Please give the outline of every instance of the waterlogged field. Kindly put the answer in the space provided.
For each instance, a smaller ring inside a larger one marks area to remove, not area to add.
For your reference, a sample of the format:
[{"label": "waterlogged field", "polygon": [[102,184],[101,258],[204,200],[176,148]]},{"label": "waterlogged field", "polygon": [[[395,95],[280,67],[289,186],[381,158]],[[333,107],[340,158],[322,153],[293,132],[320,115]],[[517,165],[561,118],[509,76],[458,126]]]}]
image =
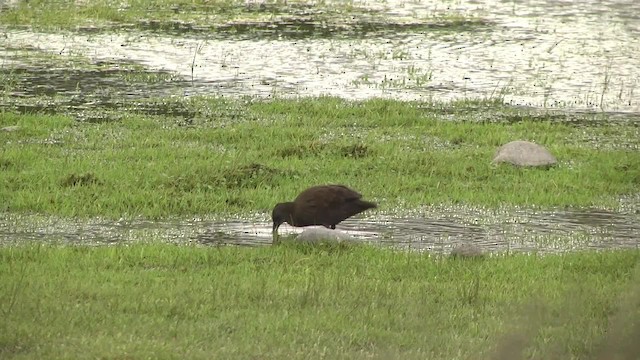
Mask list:
[{"label": "waterlogged field", "polygon": [[[640,82],[640,20],[635,14],[640,13],[640,3],[632,1],[592,1],[587,4],[546,1],[520,3],[496,0],[423,2],[402,0],[308,1],[126,1],[115,7],[111,1],[21,1],[0,11],[0,57],[8,58],[25,49],[36,49],[67,56],[87,55],[96,61],[143,64],[151,69],[167,71],[191,81],[187,94],[221,94],[227,96],[289,97],[330,95],[353,100],[386,97],[407,100],[439,101],[498,97],[510,104],[551,108],[639,113],[640,102],[636,101]],[[58,72],[59,68],[44,68],[46,74]],[[93,84],[79,82],[81,91]]]},{"label": "waterlogged field", "polygon": [[427,14],[415,14],[411,17],[395,17],[393,21],[389,21],[389,6],[348,1],[325,1],[319,2],[297,1],[246,1],[228,0],[206,1],[177,1],[155,0],[151,2],[132,1],[116,8],[110,1],[99,0],[83,3],[68,1],[41,1],[37,4],[21,1],[13,6],[6,6],[0,17],[8,27],[18,27],[28,25],[33,29],[50,31],[71,30],[88,31],[129,30],[152,30],[168,32],[180,32],[211,33],[215,36],[241,36],[251,39],[263,37],[273,38],[276,32],[292,38],[327,37],[365,37],[374,33],[413,32],[429,30],[467,31],[488,26],[490,22],[476,16],[468,16],[452,11],[434,9]]},{"label": "waterlogged field", "polygon": [[[85,358],[182,358],[527,359],[637,359],[640,330],[640,122],[636,102],[638,33],[634,4],[601,2],[584,5],[522,4],[489,1],[423,4],[419,2],[177,1],[155,2],[11,1],[0,5],[0,341],[0,359]],[[275,203],[291,199],[306,187],[321,183],[343,183],[355,188],[380,207],[338,226],[357,238],[355,242],[304,244],[290,236],[279,246],[271,246],[270,211]],[[545,146],[558,158],[558,165],[540,170],[490,164],[497,147],[513,140],[529,140]]]},{"label": "waterlogged field", "polygon": [[[185,358],[298,358],[565,359],[635,359],[639,316],[638,249],[545,256],[519,255],[472,258],[441,257],[361,245],[319,245],[290,244],[250,248],[221,246],[198,247],[160,244],[150,235],[142,243],[101,247],[37,245],[48,237],[0,248],[0,302],[4,320],[0,326],[0,353],[3,358],[148,357]],[[5,110],[0,116],[2,142],[0,189],[5,214],[46,214],[60,218],[161,219],[170,217],[258,213],[264,219],[275,202],[290,198],[303,188],[314,183],[339,182],[350,184],[381,205],[370,219],[419,207],[464,204],[487,207],[515,205],[552,209],[593,207],[633,213],[640,174],[636,122],[598,115],[555,114],[505,106],[496,101],[469,101],[453,103],[409,103],[392,100],[346,101],[334,98],[285,100],[203,98],[122,102],[122,111],[99,122],[79,121],[71,115],[19,114]],[[497,146],[517,137],[543,143],[559,158],[559,164],[549,169],[523,169],[489,163]],[[65,233],[62,238],[92,243],[92,235]],[[65,232],[64,221],[46,225]],[[153,113],[162,107],[181,111]]]}]

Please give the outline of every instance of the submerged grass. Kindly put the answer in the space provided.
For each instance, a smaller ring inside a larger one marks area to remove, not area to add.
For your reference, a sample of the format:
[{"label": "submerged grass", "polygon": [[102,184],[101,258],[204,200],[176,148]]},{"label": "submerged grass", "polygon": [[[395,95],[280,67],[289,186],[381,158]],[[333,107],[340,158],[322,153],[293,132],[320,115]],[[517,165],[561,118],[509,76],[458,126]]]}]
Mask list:
[{"label": "submerged grass", "polygon": [[127,1],[116,6],[110,0],[88,1],[35,0],[31,1],[20,1],[16,4],[5,8],[0,14],[0,22],[6,26],[26,26],[40,30],[85,30],[96,31],[114,29],[134,29],[184,33],[191,32],[215,34],[219,33],[228,36],[245,36],[250,38],[267,37],[292,37],[296,38],[345,36],[360,37],[372,34],[420,31],[465,31],[489,28],[490,23],[483,19],[452,12],[435,11],[427,17],[407,19],[390,17],[384,10],[359,6],[350,1],[325,2],[295,1],[262,1],[258,2],[234,0],[181,0]]},{"label": "submerged grass", "polygon": [[295,244],[251,249],[234,247],[202,248],[186,246],[140,244],[131,246],[89,247],[26,245],[0,248],[0,357],[7,359],[56,358],[285,358],[522,359],[632,359],[637,353],[638,320],[640,316],[640,252],[634,251],[583,253],[541,257],[523,255],[480,259],[436,258],[423,254],[398,252],[365,246],[330,245],[317,247]]},{"label": "submerged grass", "polygon": [[[640,153],[623,148],[599,149],[579,139],[620,136],[621,141],[638,142],[627,137],[637,131],[633,124],[608,124],[586,127],[531,114],[493,102],[462,102],[449,104],[445,113],[441,104],[411,103],[387,100],[352,102],[331,98],[262,101],[213,98],[196,98],[178,103],[183,109],[172,115],[160,115],[153,104],[136,102],[129,112],[121,112],[122,120],[90,123],[77,121],[65,116],[0,114],[0,127],[18,126],[20,130],[0,133],[0,185],[1,210],[16,212],[32,212],[68,216],[144,217],[151,218],[200,214],[234,214],[269,210],[276,202],[291,198],[308,186],[323,183],[345,183],[378,202],[382,212],[433,204],[503,205],[616,207],[621,196],[640,191]],[[515,139],[530,140],[546,146],[559,158],[559,165],[548,170],[494,166],[490,162],[499,145]]]}]

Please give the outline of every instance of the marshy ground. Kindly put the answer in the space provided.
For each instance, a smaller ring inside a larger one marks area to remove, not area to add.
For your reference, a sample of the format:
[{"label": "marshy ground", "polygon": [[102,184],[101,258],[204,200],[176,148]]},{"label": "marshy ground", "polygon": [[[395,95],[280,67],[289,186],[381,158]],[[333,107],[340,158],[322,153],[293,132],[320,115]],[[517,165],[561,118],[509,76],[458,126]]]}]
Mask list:
[{"label": "marshy ground", "polygon": [[191,86],[177,93],[270,96],[314,96],[329,94],[348,99],[379,97],[419,100],[448,100],[466,98],[502,98],[509,104],[553,108],[638,112],[637,90],[639,79],[638,4],[633,1],[604,1],[587,5],[547,2],[526,3],[494,1],[423,4],[419,2],[396,0],[380,2],[370,1],[308,3],[303,1],[269,2],[263,6],[234,1],[129,3],[118,8],[105,1],[93,1],[82,6],[71,2],[41,2],[38,6],[23,2],[0,13],[0,18],[8,29],[0,41],[5,49],[3,56],[8,56],[27,47],[70,56],[77,54],[88,55],[94,61],[135,62],[153,70],[166,70],[192,81]]},{"label": "marshy ground", "polygon": [[[637,2],[560,3],[556,2],[438,2],[425,5],[417,1],[316,2],[158,1],[150,2],[64,1],[9,1],[0,4],[0,305],[4,320],[0,326],[0,358],[125,357],[212,358],[304,358],[565,359],[636,359],[640,314],[638,269],[640,226],[640,111],[637,86],[640,82],[640,9]],[[380,205],[376,211],[337,226],[357,238],[356,244],[312,246],[291,244],[271,248],[269,212],[274,204],[290,198],[312,184],[346,183]],[[546,146],[560,161],[550,169],[524,169],[490,164],[497,147],[518,138]],[[472,259],[446,257],[456,246],[472,244],[493,256]]]}]

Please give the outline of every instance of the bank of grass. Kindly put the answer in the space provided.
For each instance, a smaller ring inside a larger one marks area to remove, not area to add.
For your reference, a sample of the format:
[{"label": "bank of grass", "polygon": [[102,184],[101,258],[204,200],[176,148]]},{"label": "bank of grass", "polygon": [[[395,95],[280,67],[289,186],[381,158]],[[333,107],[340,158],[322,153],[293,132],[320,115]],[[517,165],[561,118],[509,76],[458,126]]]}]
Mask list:
[{"label": "bank of grass", "polygon": [[160,244],[103,247],[26,245],[0,248],[0,355],[3,359],[82,358],[141,358],[238,359],[255,358],[506,359],[634,359],[638,352],[640,308],[639,251],[592,252],[540,257],[521,255],[470,259],[430,257],[424,254],[399,252],[366,246],[308,246],[286,242],[280,246],[259,248],[179,246]]},{"label": "bank of grass", "polygon": [[[251,101],[197,98],[177,110],[177,105],[136,103],[136,108],[118,112],[118,119],[96,123],[78,122],[64,116],[0,114],[0,127],[19,125],[19,130],[10,132],[0,131],[0,194],[2,210],[72,216],[137,217],[154,218],[209,214],[238,214],[269,210],[277,202],[289,199],[308,186],[325,183],[340,183],[352,186],[380,205],[380,211],[389,212],[399,208],[409,209],[431,204],[466,204],[482,206],[515,205],[547,207],[580,206],[616,207],[620,196],[637,193],[640,188],[640,153],[615,143],[633,145],[637,128],[632,125],[602,123],[596,126],[578,126],[550,117],[530,114],[493,102],[461,102],[444,105],[381,100],[350,102],[332,98],[293,100]],[[524,169],[490,164],[493,154],[500,145],[515,139],[531,140],[547,147],[559,158],[559,165],[550,169]],[[594,146],[590,139],[601,139]]]},{"label": "bank of grass", "polygon": [[413,31],[465,31],[489,28],[490,23],[484,19],[450,11],[443,11],[434,5],[434,13],[423,18],[406,19],[390,17],[385,10],[369,8],[355,4],[351,1],[324,2],[297,0],[290,1],[274,0],[251,2],[240,0],[180,0],[126,1],[116,5],[110,0],[79,1],[73,0],[24,0],[4,8],[0,13],[0,23],[9,27],[27,27],[37,30],[51,31],[68,30],[85,30],[98,31],[103,30],[132,29],[177,32],[223,33],[226,37],[245,34],[255,38],[263,36],[294,37],[302,38],[312,36],[332,37],[339,36],[365,36],[371,33]]}]

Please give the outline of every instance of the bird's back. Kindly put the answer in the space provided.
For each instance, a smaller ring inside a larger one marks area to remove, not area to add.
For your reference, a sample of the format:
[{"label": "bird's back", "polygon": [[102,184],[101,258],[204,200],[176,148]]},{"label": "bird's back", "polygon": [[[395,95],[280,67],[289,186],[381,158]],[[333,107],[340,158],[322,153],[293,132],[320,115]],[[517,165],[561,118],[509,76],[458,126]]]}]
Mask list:
[{"label": "bird's back", "polygon": [[309,188],[299,194],[294,201],[295,205],[296,222],[302,224],[298,226],[313,225],[335,225],[346,219],[367,209],[377,207],[374,203],[361,200],[362,196],[361,194],[343,185],[321,185]]}]

